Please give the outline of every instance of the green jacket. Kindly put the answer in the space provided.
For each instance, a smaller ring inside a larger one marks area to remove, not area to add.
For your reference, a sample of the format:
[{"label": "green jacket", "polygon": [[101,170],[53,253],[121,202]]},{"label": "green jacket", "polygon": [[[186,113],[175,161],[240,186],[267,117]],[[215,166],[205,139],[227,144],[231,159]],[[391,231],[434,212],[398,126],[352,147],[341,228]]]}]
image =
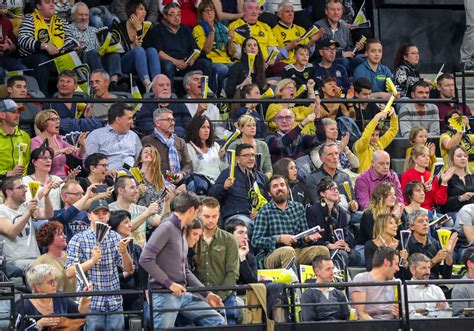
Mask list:
[{"label": "green jacket", "polygon": [[[236,282],[239,277],[239,269],[240,265],[238,251],[238,245],[233,235],[221,229],[217,228],[214,236],[209,246],[202,237],[196,245],[195,249],[196,255],[194,256],[196,264],[194,273],[205,286],[219,286],[224,285],[235,286]],[[232,291],[217,291],[217,294],[224,300]]]},{"label": "green jacket", "polygon": [[27,169],[30,159],[30,145],[31,139],[28,134],[24,131],[16,127],[15,132],[11,135],[6,134],[1,128],[0,131],[0,178],[6,175],[6,173],[14,169],[18,164],[19,154],[18,143],[24,143],[28,145],[25,155],[26,161],[24,165],[25,169],[23,175],[26,175]]}]

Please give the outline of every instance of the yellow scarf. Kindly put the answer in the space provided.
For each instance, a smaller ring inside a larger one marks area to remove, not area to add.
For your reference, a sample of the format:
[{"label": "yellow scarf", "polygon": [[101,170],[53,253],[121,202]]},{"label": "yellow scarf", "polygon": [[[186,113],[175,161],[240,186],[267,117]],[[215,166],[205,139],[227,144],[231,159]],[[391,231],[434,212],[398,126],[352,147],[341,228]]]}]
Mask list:
[{"label": "yellow scarf", "polygon": [[33,14],[34,21],[35,33],[34,39],[39,41],[43,43],[47,43],[52,44],[56,47],[59,48],[64,45],[64,41],[65,35],[64,30],[63,21],[55,15],[50,19],[49,26],[36,8]]}]

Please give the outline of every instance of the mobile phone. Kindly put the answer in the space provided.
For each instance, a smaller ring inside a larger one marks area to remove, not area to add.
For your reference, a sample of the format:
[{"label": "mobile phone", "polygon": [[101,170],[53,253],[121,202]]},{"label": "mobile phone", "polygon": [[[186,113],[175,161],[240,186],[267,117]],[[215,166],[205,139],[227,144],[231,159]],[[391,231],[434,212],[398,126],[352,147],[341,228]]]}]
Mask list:
[{"label": "mobile phone", "polygon": [[98,185],[94,188],[92,190],[93,193],[102,193],[107,191],[108,186],[105,184],[101,184],[99,185]]},{"label": "mobile phone", "polygon": [[437,177],[443,168],[444,166],[443,162],[437,162],[434,167],[433,174],[433,178]]}]

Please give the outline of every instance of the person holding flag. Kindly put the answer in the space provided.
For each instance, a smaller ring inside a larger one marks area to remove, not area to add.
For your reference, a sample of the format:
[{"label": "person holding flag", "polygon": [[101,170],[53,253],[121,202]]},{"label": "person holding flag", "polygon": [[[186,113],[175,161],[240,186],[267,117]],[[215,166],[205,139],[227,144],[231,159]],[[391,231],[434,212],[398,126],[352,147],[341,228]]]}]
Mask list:
[{"label": "person holding flag", "polygon": [[34,0],[35,9],[34,12],[26,15],[24,20],[20,25],[18,42],[20,55],[23,57],[23,63],[30,68],[34,69],[34,75],[42,92],[47,96],[49,95],[48,84],[49,77],[55,73],[54,65],[49,61],[47,64],[39,65],[50,60],[61,53],[61,48],[65,45],[73,42],[73,38],[70,24],[66,21],[60,18],[55,15],[55,4],[53,0]]}]

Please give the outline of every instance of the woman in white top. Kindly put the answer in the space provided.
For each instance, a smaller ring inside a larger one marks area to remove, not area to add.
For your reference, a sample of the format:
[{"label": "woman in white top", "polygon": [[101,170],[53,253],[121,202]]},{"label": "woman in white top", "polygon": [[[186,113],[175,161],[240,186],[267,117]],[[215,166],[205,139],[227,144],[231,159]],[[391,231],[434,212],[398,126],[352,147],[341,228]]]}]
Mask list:
[{"label": "woman in white top", "polygon": [[186,139],[188,152],[192,161],[193,173],[191,176],[196,175],[206,178],[209,182],[212,185],[219,175],[221,171],[228,166],[223,162],[224,152],[215,141],[214,128],[211,122],[207,116],[203,115],[193,118],[188,128],[188,133]]},{"label": "woman in white top", "polygon": [[29,187],[29,182],[36,181],[40,182],[40,187],[36,197],[39,203],[39,207],[43,207],[44,205],[42,190],[45,184],[50,181],[55,181],[56,183],[50,193],[49,196],[52,202],[53,210],[61,209],[60,186],[63,180],[59,177],[54,175],[50,175],[54,154],[54,150],[51,148],[46,146],[46,144],[43,144],[39,147],[31,152],[30,174],[22,178],[23,182],[28,188],[26,199],[28,201],[32,199],[32,196]]}]

